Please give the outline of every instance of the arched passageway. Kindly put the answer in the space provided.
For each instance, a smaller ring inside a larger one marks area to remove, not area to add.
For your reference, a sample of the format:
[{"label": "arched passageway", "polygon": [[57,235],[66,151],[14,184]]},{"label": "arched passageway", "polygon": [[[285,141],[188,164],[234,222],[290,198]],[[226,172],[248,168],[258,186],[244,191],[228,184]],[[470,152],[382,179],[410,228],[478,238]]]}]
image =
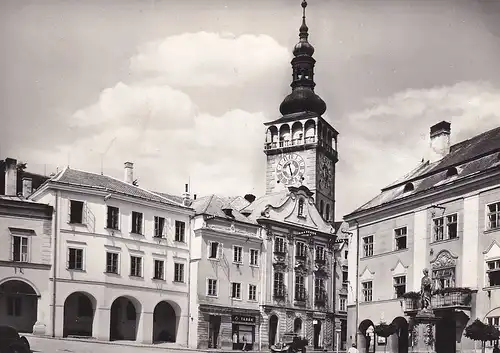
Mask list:
[{"label": "arched passageway", "polygon": [[179,318],[171,304],[165,301],[162,301],[156,305],[153,315],[153,342],[176,342],[177,332],[178,330]]},{"label": "arched passageway", "polygon": [[361,322],[359,326],[359,331],[363,337],[359,343],[359,349],[360,353],[375,353],[375,342],[374,325],[371,320],[366,319]]},{"label": "arched passageway", "polygon": [[140,304],[134,298],[121,297],[117,297],[112,304],[110,315],[110,340],[126,340],[135,341],[137,337],[137,330],[141,311]]},{"label": "arched passageway", "polygon": [[96,304],[96,299],[87,294],[80,292],[76,292],[69,295],[66,299],[64,305],[64,310],[63,337],[72,336],[92,337],[93,333],[93,323]]},{"label": "arched passageway", "polygon": [[272,315],[269,319],[269,345],[271,346],[275,344],[277,340],[278,324],[278,318],[276,315]]},{"label": "arched passageway", "polygon": [[402,317],[397,317],[391,322],[395,325],[397,330],[395,334],[397,338],[397,344],[395,352],[402,353],[408,353],[409,345],[409,333],[408,329],[409,325],[406,319]]},{"label": "arched passageway", "polygon": [[18,280],[8,280],[0,285],[0,324],[15,327],[19,332],[28,333],[33,332],[33,327],[37,320],[38,300],[38,295],[34,288],[26,282]]}]

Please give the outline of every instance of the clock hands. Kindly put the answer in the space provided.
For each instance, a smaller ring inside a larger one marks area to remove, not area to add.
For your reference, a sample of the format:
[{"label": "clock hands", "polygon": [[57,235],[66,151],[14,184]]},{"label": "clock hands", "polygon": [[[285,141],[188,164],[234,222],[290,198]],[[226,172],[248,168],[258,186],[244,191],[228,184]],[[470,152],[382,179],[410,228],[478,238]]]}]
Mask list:
[{"label": "clock hands", "polygon": [[291,163],[288,164],[288,165],[290,173],[290,177],[291,176],[293,175],[291,167]]}]

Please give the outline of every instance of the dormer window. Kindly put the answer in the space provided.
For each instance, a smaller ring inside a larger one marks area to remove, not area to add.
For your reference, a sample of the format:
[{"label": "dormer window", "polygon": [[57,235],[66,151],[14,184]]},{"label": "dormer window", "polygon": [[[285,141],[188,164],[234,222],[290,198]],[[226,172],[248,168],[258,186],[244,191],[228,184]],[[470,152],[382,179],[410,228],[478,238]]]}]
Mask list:
[{"label": "dormer window", "polygon": [[458,175],[458,173],[457,168],[453,167],[452,167],[448,169],[446,173],[446,178],[448,178]]},{"label": "dormer window", "polygon": [[405,193],[410,192],[414,190],[414,186],[413,183],[409,182],[411,183],[407,183],[404,187],[404,188],[403,192]]},{"label": "dormer window", "polygon": [[303,199],[299,199],[298,204],[298,216],[300,217],[304,217],[304,201]]}]

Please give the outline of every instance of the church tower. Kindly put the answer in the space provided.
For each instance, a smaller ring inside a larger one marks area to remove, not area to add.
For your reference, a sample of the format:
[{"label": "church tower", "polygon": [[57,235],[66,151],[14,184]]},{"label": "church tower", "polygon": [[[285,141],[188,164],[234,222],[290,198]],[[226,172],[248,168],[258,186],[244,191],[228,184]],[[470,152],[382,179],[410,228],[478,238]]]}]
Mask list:
[{"label": "church tower", "polygon": [[266,194],[282,191],[291,186],[298,186],[303,185],[313,192],[316,205],[326,221],[334,221],[335,199],[335,165],[338,160],[337,147],[337,139],[338,133],[322,116],[326,110],[326,104],[314,91],[315,86],[314,77],[314,67],[316,62],[313,56],[314,48],[308,41],[308,30],[305,13],[307,2],[303,0],[302,4],[303,12],[302,23],[299,30],[299,41],[295,46],[293,52],[294,57],[291,62],[293,72],[291,85],[292,91],[283,101],[280,106],[281,118],[264,124],[267,128],[264,151],[267,156],[266,179]]}]

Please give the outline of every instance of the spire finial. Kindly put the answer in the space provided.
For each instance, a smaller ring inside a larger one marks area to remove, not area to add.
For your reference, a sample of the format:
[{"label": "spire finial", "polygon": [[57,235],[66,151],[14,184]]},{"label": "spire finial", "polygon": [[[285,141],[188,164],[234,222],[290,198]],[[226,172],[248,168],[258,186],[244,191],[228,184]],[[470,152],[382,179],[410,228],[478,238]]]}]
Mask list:
[{"label": "spire finial", "polygon": [[299,30],[300,34],[299,36],[300,38],[304,38],[306,39],[308,35],[308,28],[306,24],[306,13],[307,1],[305,0],[303,0],[301,4],[302,8],[303,8],[302,25],[301,25]]}]

